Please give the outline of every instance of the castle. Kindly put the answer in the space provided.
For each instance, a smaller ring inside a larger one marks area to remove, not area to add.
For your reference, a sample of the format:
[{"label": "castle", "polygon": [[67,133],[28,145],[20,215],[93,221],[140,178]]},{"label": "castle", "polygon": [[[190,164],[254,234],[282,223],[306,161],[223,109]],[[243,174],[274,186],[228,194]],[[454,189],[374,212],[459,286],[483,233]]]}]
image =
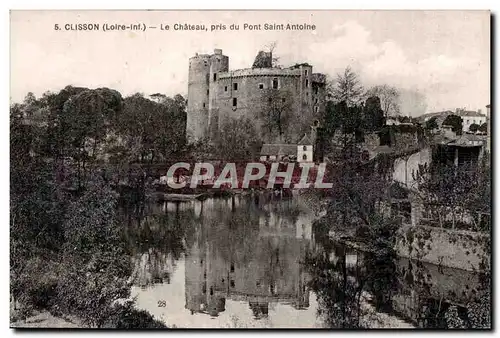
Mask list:
[{"label": "castle", "polygon": [[273,67],[271,53],[259,51],[252,68],[229,71],[229,57],[222,54],[222,49],[215,49],[213,54],[197,54],[189,59],[188,98],[187,113],[187,135],[190,140],[209,139],[215,137],[226,119],[233,118],[247,117],[254,122],[258,132],[263,135],[266,130],[272,130],[273,126],[268,119],[272,111],[276,112],[273,116],[277,115],[279,120],[279,134],[268,134],[263,140],[267,142],[297,142],[304,133],[308,133],[314,120],[320,120],[325,108],[325,74],[313,73],[313,67],[307,63],[297,64],[288,68]]}]

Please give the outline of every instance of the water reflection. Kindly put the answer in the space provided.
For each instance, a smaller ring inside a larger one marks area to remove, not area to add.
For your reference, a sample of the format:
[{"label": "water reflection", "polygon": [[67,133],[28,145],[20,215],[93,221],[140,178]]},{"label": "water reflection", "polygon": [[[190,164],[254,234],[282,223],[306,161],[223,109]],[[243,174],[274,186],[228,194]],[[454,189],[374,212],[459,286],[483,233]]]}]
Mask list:
[{"label": "water reflection", "polygon": [[185,327],[318,327],[344,328],[371,327],[474,327],[489,320],[484,308],[477,308],[477,304],[485,303],[485,278],[474,273],[411,261],[388,255],[377,255],[345,248],[318,231],[313,225],[315,216],[299,198],[281,199],[261,195],[180,203],[169,203],[146,206],[142,209],[129,209],[122,212],[123,221],[128,223],[126,236],[134,269],[130,280],[134,285],[132,292],[137,298],[137,306],[147,310],[170,326]]},{"label": "water reflection", "polygon": [[[185,283],[176,287],[184,289],[184,308],[192,315],[199,314],[217,317],[225,311],[227,302],[245,304],[252,318],[244,318],[247,312],[238,314],[237,320],[259,326],[255,321],[261,321],[270,326],[275,321],[270,316],[281,317],[281,307],[288,307],[288,311],[302,312],[310,307],[310,295],[307,286],[310,278],[303,264],[307,252],[313,247],[312,234],[313,215],[299,198],[284,200],[269,196],[259,195],[224,199],[213,199],[176,204],[172,203],[148,207],[139,217],[131,218],[127,238],[132,249],[134,269],[132,280],[135,285],[144,287],[140,292],[147,292],[148,287],[153,288],[156,283],[170,284],[177,265],[183,265]],[[315,321],[315,309],[310,309],[310,317]]]},{"label": "water reflection", "polygon": [[366,320],[379,320],[371,316],[367,318],[366,314],[374,311],[380,314],[390,314],[394,318],[386,318],[390,327],[399,327],[408,324],[423,328],[487,328],[490,324],[489,277],[482,274],[425,263],[392,256],[388,253],[382,255],[347,248],[327,238],[323,238],[322,248],[306,262],[314,277],[311,282],[312,288],[318,295],[320,313],[324,318],[328,326],[338,328],[353,328],[374,326]]}]

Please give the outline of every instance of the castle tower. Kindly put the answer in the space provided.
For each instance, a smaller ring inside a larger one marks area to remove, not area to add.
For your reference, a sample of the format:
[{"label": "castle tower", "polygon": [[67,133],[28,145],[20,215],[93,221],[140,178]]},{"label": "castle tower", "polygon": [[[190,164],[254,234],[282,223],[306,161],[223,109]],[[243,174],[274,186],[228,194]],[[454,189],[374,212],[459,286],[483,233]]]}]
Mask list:
[{"label": "castle tower", "polygon": [[195,56],[189,59],[188,92],[187,117],[187,136],[189,140],[197,140],[207,136],[209,97],[210,65],[210,55],[205,54],[201,55],[196,54]]},{"label": "castle tower", "polygon": [[209,110],[208,114],[209,118],[208,125],[208,134],[210,138],[213,138],[216,134],[219,128],[219,110],[217,93],[217,89],[219,78],[219,72],[227,72],[229,68],[229,58],[223,55],[221,49],[215,49],[213,54],[210,58],[211,63],[210,70],[209,100]]}]

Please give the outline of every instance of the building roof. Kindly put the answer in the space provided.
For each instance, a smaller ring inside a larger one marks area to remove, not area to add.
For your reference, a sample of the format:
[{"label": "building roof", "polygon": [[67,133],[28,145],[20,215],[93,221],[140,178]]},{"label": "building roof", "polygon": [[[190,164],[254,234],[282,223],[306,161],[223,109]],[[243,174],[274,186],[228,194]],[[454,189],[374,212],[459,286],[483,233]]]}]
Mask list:
[{"label": "building roof", "polygon": [[264,144],[261,149],[260,155],[264,155],[268,156],[275,155],[273,156],[280,155],[296,155],[297,153],[297,145],[295,144]]},{"label": "building roof", "polygon": [[298,143],[298,145],[311,145],[313,144],[308,135],[306,134],[304,134],[304,136],[302,138]]},{"label": "building roof", "polygon": [[468,147],[473,147],[482,146],[485,142],[486,138],[471,134],[463,134],[457,139],[447,144],[451,146]]},{"label": "building roof", "polygon": [[440,134],[436,134],[433,138],[433,142],[436,144],[461,147],[476,147],[484,145],[486,141],[487,137],[483,135],[465,134],[460,135],[453,139]]},{"label": "building roof", "polygon": [[453,141],[453,139],[451,139],[448,137],[442,134],[435,134],[433,137],[433,143],[438,144],[447,144]]}]

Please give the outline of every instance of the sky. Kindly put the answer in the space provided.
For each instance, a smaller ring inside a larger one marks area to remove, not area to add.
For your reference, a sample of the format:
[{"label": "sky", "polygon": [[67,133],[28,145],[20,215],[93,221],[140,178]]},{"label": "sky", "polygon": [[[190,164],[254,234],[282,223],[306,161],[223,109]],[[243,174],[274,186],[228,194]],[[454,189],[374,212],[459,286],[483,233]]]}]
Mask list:
[{"label": "sky", "polygon": [[[401,92],[402,114],[416,116],[424,113],[460,107],[472,110],[483,109],[490,103],[490,13],[486,11],[366,11],[98,11],[11,11],[11,102],[20,102],[29,91],[38,96],[47,91],[58,91],[68,85],[83,86],[91,88],[108,87],[119,91],[125,96],[138,92],[146,95],[161,93],[172,96],[178,93],[187,96],[188,59],[196,53],[212,53],[214,48],[220,48],[229,58],[229,69],[250,68],[257,52],[276,41],[275,55],[283,66],[304,62],[314,65],[313,71],[325,73],[332,78],[348,66],[357,72],[362,83],[366,88],[378,84],[395,85]],[[242,30],[244,24],[314,24],[317,29],[300,31]],[[138,23],[158,27],[144,31],[102,31],[104,23],[133,24]],[[101,31],[54,30],[54,25],[99,23]],[[172,26],[176,23],[206,24],[209,32],[175,31]],[[210,25],[226,24],[226,31],[211,31]],[[229,30],[230,24],[239,24],[240,30]],[[161,25],[170,25],[170,30],[160,30]]]}]

